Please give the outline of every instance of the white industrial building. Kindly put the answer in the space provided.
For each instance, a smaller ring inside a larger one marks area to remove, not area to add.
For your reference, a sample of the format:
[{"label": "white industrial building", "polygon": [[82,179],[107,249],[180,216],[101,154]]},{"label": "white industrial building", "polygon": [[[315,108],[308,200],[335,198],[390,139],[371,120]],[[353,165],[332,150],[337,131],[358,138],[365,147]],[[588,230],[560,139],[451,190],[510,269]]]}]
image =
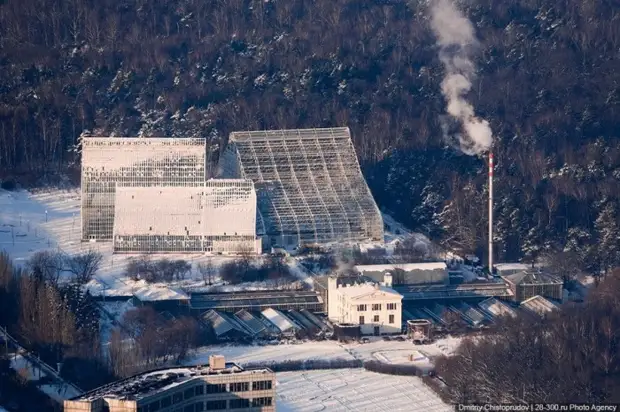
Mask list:
[{"label": "white industrial building", "polygon": [[[331,276],[328,280],[328,317],[333,323],[360,325],[361,333],[367,335],[397,334],[402,332],[402,300],[403,296],[388,286],[370,282],[351,284],[338,285],[337,278]],[[389,274],[385,284],[390,285]]]},{"label": "white industrial building", "polygon": [[266,249],[276,245],[290,248],[302,244],[322,244],[334,242],[375,240],[383,242],[383,223],[381,215],[363,176],[359,165],[348,127],[320,129],[233,132],[230,136],[228,145],[221,159],[219,172],[222,177],[250,179],[254,182],[258,197],[257,233],[263,237],[263,244]]},{"label": "white industrial building", "polygon": [[449,284],[449,275],[447,266],[445,262],[422,262],[420,263],[388,264],[368,265],[358,265],[354,267],[356,272],[377,282],[383,283],[386,274],[391,275],[392,283],[393,286],[425,284]]},{"label": "white industrial building", "polygon": [[113,248],[116,253],[159,253],[214,252],[235,253],[239,252],[260,253],[260,240],[256,241],[256,195],[252,181],[246,180],[213,179],[206,181],[202,187],[166,187],[162,186],[140,187],[116,187]]},{"label": "white industrial building", "polygon": [[205,182],[206,150],[206,139],[180,138],[126,138],[104,137],[86,137],[82,139],[81,204],[82,241],[111,241],[113,237],[113,229],[115,217],[115,195],[117,187],[180,187],[203,186]]}]

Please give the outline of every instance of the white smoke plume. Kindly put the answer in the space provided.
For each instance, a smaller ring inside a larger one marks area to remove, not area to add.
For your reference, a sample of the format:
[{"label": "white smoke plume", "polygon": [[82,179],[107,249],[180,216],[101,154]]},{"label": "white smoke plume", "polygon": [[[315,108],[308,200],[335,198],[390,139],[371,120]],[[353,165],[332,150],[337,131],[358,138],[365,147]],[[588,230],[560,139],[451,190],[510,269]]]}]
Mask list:
[{"label": "white smoke plume", "polygon": [[465,96],[471,88],[472,82],[475,77],[475,67],[470,58],[470,52],[477,44],[472,24],[450,0],[431,0],[431,26],[440,47],[439,56],[446,70],[446,75],[441,85],[442,93],[447,101],[447,112],[462,124],[464,134],[459,135],[461,150],[465,153],[471,155],[477,155],[489,150],[492,144],[492,132],[488,121],[476,117],[472,104],[466,100]]}]

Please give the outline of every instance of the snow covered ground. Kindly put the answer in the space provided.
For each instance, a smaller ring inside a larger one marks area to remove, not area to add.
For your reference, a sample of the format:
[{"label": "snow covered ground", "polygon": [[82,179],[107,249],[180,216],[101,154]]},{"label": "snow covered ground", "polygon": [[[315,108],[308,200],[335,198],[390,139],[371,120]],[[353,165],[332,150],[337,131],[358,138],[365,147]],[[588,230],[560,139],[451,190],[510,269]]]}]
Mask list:
[{"label": "snow covered ground", "polygon": [[[363,344],[354,343],[350,344],[341,344],[335,341],[306,342],[295,344],[265,345],[218,345],[204,347],[198,350],[196,354],[187,361],[188,365],[207,363],[209,355],[218,354],[224,355],[228,360],[244,364],[258,362],[280,362],[290,360],[325,359],[337,359],[350,360],[354,359],[367,360],[378,360],[390,363],[428,365],[434,357],[453,354],[462,338],[447,338],[425,345],[414,345],[409,341],[385,341],[377,337],[370,337],[370,342]],[[413,362],[408,360],[409,354],[415,354],[416,350],[426,358]]]},{"label": "snow covered ground", "polygon": [[340,369],[297,372],[283,372],[277,374],[276,393],[276,411],[281,412],[289,412],[340,411],[373,412],[384,411],[431,412],[450,411],[454,408],[446,404],[419,378],[378,374],[359,369]]}]

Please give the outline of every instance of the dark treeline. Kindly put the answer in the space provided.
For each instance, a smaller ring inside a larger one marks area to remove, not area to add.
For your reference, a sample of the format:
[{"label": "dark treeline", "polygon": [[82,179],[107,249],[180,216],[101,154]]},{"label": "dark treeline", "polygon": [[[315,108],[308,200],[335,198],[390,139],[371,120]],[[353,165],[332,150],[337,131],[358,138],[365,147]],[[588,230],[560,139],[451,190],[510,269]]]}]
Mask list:
[{"label": "dark treeline", "polygon": [[62,362],[61,375],[80,386],[93,387],[105,382],[111,377],[101,356],[99,313],[96,305],[89,295],[81,292],[77,284],[54,283],[40,276],[28,269],[22,270],[13,266],[6,253],[0,253],[0,325],[7,328],[10,333],[19,340],[22,345],[35,353],[53,367]]},{"label": "dark treeline", "polygon": [[[58,261],[51,252],[36,252],[22,270],[13,265],[6,253],[0,251],[0,326],[4,327],[27,348],[53,367],[61,363],[60,375],[83,389],[90,389],[120,378],[168,363],[178,363],[187,358],[188,354],[201,343],[211,341],[210,331],[201,330],[195,319],[187,316],[167,318],[150,307],[143,307],[127,310],[120,321],[110,332],[110,342],[101,342],[100,308],[88,293],[81,291],[80,276],[72,276],[69,281],[61,280],[56,276],[42,276],[42,262]],[[81,262],[86,254],[69,258]]]},{"label": "dark treeline", "polygon": [[543,320],[524,318],[506,322],[496,332],[477,339],[464,341],[454,357],[440,359],[437,363],[437,371],[447,382],[449,395],[454,402],[471,403],[567,403],[574,402],[599,403],[616,403],[620,401],[620,335],[620,269],[616,271],[590,292],[584,304],[564,306],[559,313]]},{"label": "dark treeline", "polygon": [[[443,136],[441,124],[445,104],[439,92],[443,73],[423,2],[374,2],[370,0],[213,1],[7,0],[0,5],[0,178],[12,174],[27,184],[34,181],[27,177],[63,172],[80,158],[71,150],[82,133],[122,136],[204,136],[209,139],[213,163],[232,130],[350,125],[363,168],[378,202],[406,224],[443,239],[447,245],[466,251],[482,252],[486,243],[485,212],[486,175],[482,160],[462,155]],[[535,258],[550,252],[569,250],[579,267],[597,272],[614,266],[620,259],[620,241],[610,234],[619,226],[620,130],[619,12],[613,0],[517,0],[509,2],[477,0],[465,6],[482,42],[476,57],[480,73],[469,96],[481,116],[489,119],[496,134],[497,251],[500,259]]]}]

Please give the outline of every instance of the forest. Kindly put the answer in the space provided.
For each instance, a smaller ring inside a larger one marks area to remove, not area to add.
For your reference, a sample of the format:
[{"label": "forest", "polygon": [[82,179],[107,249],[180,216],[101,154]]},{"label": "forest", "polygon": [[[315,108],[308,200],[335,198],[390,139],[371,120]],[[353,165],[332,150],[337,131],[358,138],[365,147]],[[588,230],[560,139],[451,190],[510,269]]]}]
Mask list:
[{"label": "forest", "polygon": [[[0,180],[29,186],[67,181],[78,184],[80,135],[208,137],[210,163],[214,166],[231,130],[350,126],[361,165],[380,207],[407,225],[456,250],[483,255],[487,240],[485,202],[487,191],[485,159],[461,154],[452,136],[446,137],[442,127],[446,112],[440,84],[444,74],[429,21],[426,2],[363,0],[230,0],[224,1],[170,0],[4,0],[0,6]],[[573,266],[598,274],[620,264],[619,212],[620,174],[620,11],[615,0],[518,0],[512,1],[476,0],[459,5],[473,23],[480,43],[475,52],[477,77],[468,97],[481,117],[489,120],[494,133],[497,260],[514,260],[561,254],[570,258]]]},{"label": "forest", "polygon": [[532,403],[616,403],[620,401],[620,360],[617,355],[620,348],[620,340],[617,332],[620,327],[620,270],[616,270],[591,292],[583,304],[566,305],[557,313],[543,319],[522,317],[507,321],[484,337],[464,341],[454,356],[440,359],[436,365],[438,374],[442,376],[448,385],[446,391],[451,401],[459,403],[525,404]]}]

